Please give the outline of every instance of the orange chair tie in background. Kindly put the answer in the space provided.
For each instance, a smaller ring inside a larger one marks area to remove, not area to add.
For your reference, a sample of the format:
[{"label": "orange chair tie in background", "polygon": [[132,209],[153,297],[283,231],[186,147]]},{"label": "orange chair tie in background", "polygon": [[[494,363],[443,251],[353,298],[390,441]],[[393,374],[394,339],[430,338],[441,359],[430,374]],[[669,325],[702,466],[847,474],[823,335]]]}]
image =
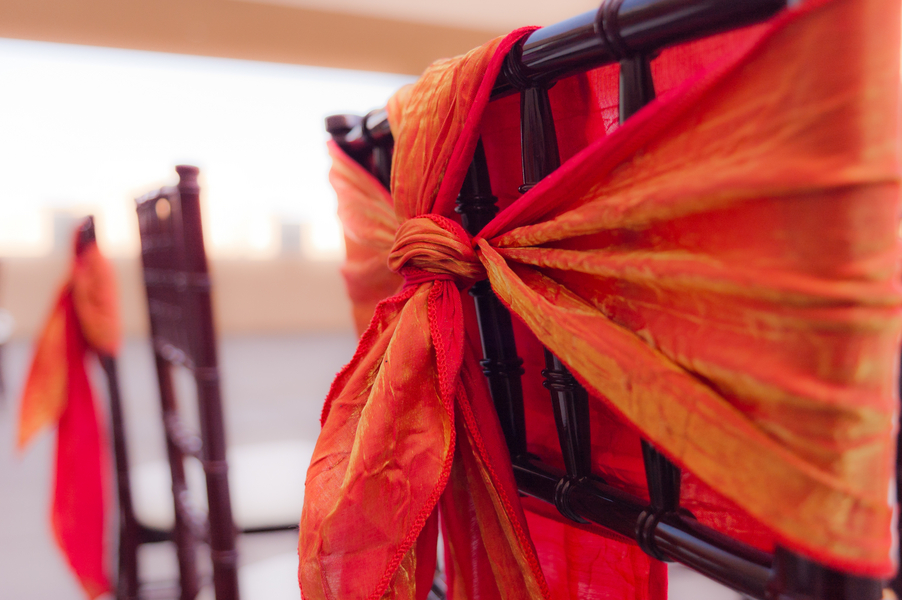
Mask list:
[{"label": "orange chair tie in background", "polygon": [[118,350],[120,335],[114,274],[111,266],[101,254],[93,237],[87,238],[83,235],[87,228],[83,226],[76,234],[75,253],[70,273],[40,337],[23,393],[19,424],[18,447],[23,448],[45,427],[57,426],[57,455],[51,519],[57,541],[88,596],[93,599],[110,590],[105,555],[104,523],[108,481],[104,434],[99,420],[86,366],[89,352],[113,357]]}]

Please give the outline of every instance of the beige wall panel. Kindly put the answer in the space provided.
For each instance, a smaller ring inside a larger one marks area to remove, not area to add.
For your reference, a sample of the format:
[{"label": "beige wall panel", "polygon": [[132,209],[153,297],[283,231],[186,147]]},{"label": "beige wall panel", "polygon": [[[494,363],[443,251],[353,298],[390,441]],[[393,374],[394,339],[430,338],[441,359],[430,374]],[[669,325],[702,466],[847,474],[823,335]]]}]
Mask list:
[{"label": "beige wall panel", "polygon": [[350,304],[347,298],[338,263],[276,259],[263,261],[217,261],[212,264],[212,274],[214,289],[214,308],[221,330],[225,333],[301,333],[311,331],[349,331],[353,329]]},{"label": "beige wall panel", "polygon": [[[217,328],[220,334],[302,334],[308,332],[352,331],[351,311],[337,263],[282,259],[262,261],[214,261],[211,267],[214,293],[213,301]],[[6,258],[0,266],[0,306],[10,311],[16,320],[14,339],[30,339],[38,334],[68,268],[68,260],[60,255],[40,258]],[[117,272],[123,326],[126,336],[146,335],[147,326],[146,302],[141,280],[140,264],[137,259],[113,261]]]},{"label": "beige wall panel", "polygon": [[53,256],[39,259],[4,258],[0,264],[0,306],[10,312],[15,319],[14,338],[32,337],[37,334],[48,314],[69,264],[63,256]]},{"label": "beige wall panel", "polygon": [[434,60],[463,53],[495,36],[506,32],[480,31],[308,10],[294,7],[220,0],[0,0],[0,37],[146,50],[410,74],[418,74]]}]

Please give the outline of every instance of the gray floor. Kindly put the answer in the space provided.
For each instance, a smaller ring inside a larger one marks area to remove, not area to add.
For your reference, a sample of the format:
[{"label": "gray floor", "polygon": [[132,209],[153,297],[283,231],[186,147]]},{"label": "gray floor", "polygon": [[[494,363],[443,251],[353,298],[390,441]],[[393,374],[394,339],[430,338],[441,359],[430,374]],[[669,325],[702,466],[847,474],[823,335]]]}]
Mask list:
[{"label": "gray floor", "polygon": [[[296,337],[242,337],[222,340],[220,357],[229,444],[298,438],[315,439],[318,433],[320,409],[334,375],[353,354],[356,342],[351,334]],[[43,434],[21,455],[13,449],[18,397],[31,355],[30,343],[12,343],[4,348],[2,365],[8,389],[6,399],[0,407],[0,583],[0,600],[75,600],[83,597],[55,546],[47,520],[54,449],[52,434]],[[131,340],[124,345],[119,362],[130,454],[134,464],[164,457],[155,378],[150,350],[145,341]],[[250,563],[296,549],[297,537],[293,532],[242,537],[240,551],[241,563]],[[163,579],[175,570],[174,558],[166,543],[143,548],[144,575],[153,580]],[[184,377],[179,387],[191,389]]]},{"label": "gray floor", "polygon": [[[223,339],[220,355],[229,444],[290,439],[315,439],[318,432],[320,407],[335,373],[352,356],[356,340],[350,335],[316,335],[301,337],[239,337]],[[0,600],[80,600],[83,596],[53,542],[47,519],[53,457],[53,436],[45,433],[21,455],[13,449],[18,396],[31,354],[30,343],[11,343],[4,348],[2,366],[7,386],[7,398],[0,406],[0,589]],[[132,340],[126,343],[119,359],[131,458],[134,464],[163,457],[162,431],[159,424],[157,394],[151,354],[145,341]],[[677,600],[735,600],[739,596],[680,567],[671,568],[670,598]],[[246,565],[296,549],[297,539],[295,532],[242,537],[240,549],[241,562]],[[174,556],[165,544],[148,547],[143,551],[144,576],[154,580],[165,579],[175,572]],[[178,387],[190,388],[185,378]]]}]

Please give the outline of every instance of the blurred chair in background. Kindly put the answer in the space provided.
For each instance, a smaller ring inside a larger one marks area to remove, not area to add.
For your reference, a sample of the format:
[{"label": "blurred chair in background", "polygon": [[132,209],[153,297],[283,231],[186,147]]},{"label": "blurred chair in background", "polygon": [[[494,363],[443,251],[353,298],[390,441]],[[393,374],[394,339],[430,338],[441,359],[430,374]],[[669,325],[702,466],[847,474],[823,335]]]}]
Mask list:
[{"label": "blurred chair in background", "polygon": [[[210,296],[210,285],[201,231],[196,169],[181,167],[179,188],[155,192],[138,200],[138,213],[143,265],[149,312],[151,337],[158,378],[174,508],[173,538],[177,549],[182,600],[189,600],[197,596],[200,586],[197,562],[197,545],[209,541],[215,594],[218,600],[238,598],[237,559],[225,450],[225,437]],[[192,434],[180,416],[172,374],[172,366],[187,368],[195,377],[201,435]],[[204,469],[209,518],[205,519],[191,503],[185,475],[185,457],[193,457],[201,461]]]},{"label": "blurred chair in background", "polygon": [[[284,442],[226,449],[216,338],[211,303],[211,285],[204,246],[196,167],[178,166],[179,185],[163,188],[137,199],[137,206],[152,343],[158,378],[168,462],[146,464],[134,469],[129,478],[124,443],[116,450],[122,457],[119,482],[123,527],[119,573],[127,588],[119,597],[134,597],[138,592],[136,546],[170,538],[176,543],[182,600],[194,599],[202,584],[197,561],[197,547],[208,543],[213,567],[213,585],[217,600],[238,598],[236,531],[251,533],[297,528],[303,497],[305,465],[309,464],[313,444],[301,442]],[[193,433],[179,409],[179,388],[173,377],[175,369],[188,370],[195,382],[200,435]],[[192,505],[190,490],[206,487],[206,499]],[[277,570],[285,565],[275,562]]]}]

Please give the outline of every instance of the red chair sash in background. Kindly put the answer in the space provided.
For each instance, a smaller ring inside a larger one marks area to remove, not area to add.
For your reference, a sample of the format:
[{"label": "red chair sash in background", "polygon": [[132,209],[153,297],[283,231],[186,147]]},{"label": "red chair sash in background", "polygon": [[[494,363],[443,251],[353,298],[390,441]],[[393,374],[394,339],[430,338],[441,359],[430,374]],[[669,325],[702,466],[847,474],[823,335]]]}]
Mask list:
[{"label": "red chair sash in background", "polygon": [[103,357],[115,356],[120,342],[120,332],[114,274],[111,266],[101,254],[94,239],[93,221],[89,218],[76,233],[74,247],[75,253],[70,273],[39,339],[23,393],[20,412],[18,446],[23,449],[44,427],[57,427],[57,451],[51,522],[59,545],[88,597],[95,598],[111,590],[105,552],[105,510],[108,480],[104,436],[87,372],[86,362],[91,352]]}]

